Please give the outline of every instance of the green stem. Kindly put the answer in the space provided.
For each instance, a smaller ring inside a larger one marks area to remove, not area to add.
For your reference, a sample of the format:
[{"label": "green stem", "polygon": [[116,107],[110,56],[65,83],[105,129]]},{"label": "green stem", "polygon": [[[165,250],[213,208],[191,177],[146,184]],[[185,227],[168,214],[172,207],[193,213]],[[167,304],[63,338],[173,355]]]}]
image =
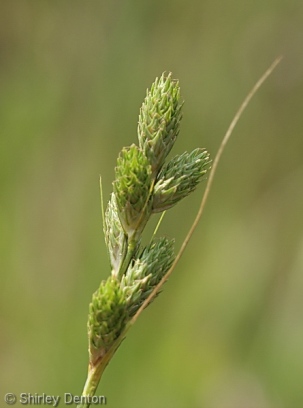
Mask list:
[{"label": "green stem", "polygon": [[99,358],[94,364],[95,365],[90,364],[87,377],[82,394],[81,399],[81,403],[77,405],[77,408],[89,408],[92,402],[92,398],[96,392],[103,373],[106,367],[125,337],[125,334],[129,327],[127,326],[124,330],[120,337],[115,341],[111,348],[107,351],[105,355]]},{"label": "green stem", "polygon": [[77,404],[77,408],[89,408],[90,406],[90,402],[96,391],[101,378],[103,372],[106,366],[101,362],[94,367],[90,367],[88,373],[87,379],[82,393],[81,400],[82,401],[78,406]]},{"label": "green stem", "polygon": [[122,263],[117,276],[120,281],[122,277],[126,272],[130,262],[135,254],[143,230],[150,217],[150,213],[147,217],[144,217],[146,207],[147,207],[148,203],[151,198],[155,182],[155,179],[153,179],[150,188],[149,195],[147,199],[138,221],[137,226],[131,235],[132,236],[128,236],[128,246],[126,255]]},{"label": "green stem", "polygon": [[134,255],[137,248],[138,241],[135,239],[131,239],[128,244],[127,251],[126,255],[123,261],[119,271],[118,274],[118,278],[120,281],[122,277],[126,272],[130,262]]}]

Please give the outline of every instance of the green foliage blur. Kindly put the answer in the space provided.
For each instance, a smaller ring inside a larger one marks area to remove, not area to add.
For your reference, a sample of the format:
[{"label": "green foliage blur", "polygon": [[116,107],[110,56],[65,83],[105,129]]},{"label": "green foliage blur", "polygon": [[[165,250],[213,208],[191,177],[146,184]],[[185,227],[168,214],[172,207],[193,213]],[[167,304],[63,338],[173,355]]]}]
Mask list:
[{"label": "green foliage blur", "polygon": [[[181,130],[172,154],[204,146],[214,157],[224,133],[241,102],[254,83],[276,57],[283,54],[283,61],[249,105],[223,155],[202,220],[177,268],[160,296],[142,315],[106,369],[97,394],[107,396],[107,406],[118,408],[297,408],[303,406],[302,380],[303,376],[303,132],[302,100],[303,96],[303,1],[294,1],[159,1],[2,0],[0,18],[0,267],[1,275],[0,399],[8,392],[60,395],[68,392],[80,396],[86,378],[88,357],[86,328],[88,307],[92,294],[110,271],[104,242],[100,207],[99,174],[103,177],[104,198],[109,199],[117,156],[122,147],[137,141],[136,131],[139,111],[147,87],[165,70],[180,80],[181,93],[185,101]],[[158,234],[175,238],[178,248],[193,220],[206,184],[167,214]]]}]

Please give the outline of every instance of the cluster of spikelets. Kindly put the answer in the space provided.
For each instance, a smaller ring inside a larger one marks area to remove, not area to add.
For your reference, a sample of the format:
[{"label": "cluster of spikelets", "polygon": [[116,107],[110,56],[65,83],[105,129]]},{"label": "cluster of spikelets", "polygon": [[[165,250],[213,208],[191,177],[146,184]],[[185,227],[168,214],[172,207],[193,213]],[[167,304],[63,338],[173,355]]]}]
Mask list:
[{"label": "cluster of spikelets", "polygon": [[102,282],[99,288],[94,294],[90,305],[88,325],[90,364],[93,365],[109,351],[123,334],[127,324],[170,268],[174,259],[174,241],[166,238],[153,238],[148,246],[141,248],[140,244],[142,232],[151,215],[169,209],[195,189],[198,184],[209,169],[210,161],[208,152],[204,149],[197,148],[190,153],[186,152],[165,161],[176,140],[179,131],[182,112],[179,83],[171,78],[171,74],[163,75],[153,83],[147,94],[140,110],[138,126],[138,144],[122,149],[117,161],[113,190],[105,213],[104,232],[111,268],[111,275],[107,280]]}]

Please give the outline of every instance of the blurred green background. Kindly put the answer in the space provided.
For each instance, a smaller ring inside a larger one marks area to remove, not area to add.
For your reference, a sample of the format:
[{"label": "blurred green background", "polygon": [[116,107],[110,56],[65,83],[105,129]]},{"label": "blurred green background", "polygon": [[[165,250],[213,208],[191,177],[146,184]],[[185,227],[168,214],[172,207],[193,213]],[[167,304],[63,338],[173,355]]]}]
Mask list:
[{"label": "blurred green background", "polygon": [[[98,393],[107,397],[107,406],[118,408],[297,408],[303,406],[303,159],[302,114],[303,80],[303,1],[178,1],[70,1],[2,1],[0,17],[0,116],[1,139],[0,160],[0,217],[1,301],[0,373],[1,400],[6,392],[63,395],[66,391],[80,396],[85,381],[88,361],[86,325],[88,306],[92,294],[109,271],[102,231],[99,189],[99,173],[103,176],[104,194],[108,200],[117,155],[122,147],[135,142],[138,113],[147,87],[164,71],[171,71],[180,81],[182,95],[185,100],[183,123],[173,154],[200,146],[208,149],[213,157],[235,112],[252,85],[278,55],[283,54],[284,60],[250,104],[223,155],[203,218],[180,263],[157,301],[145,311],[129,334],[105,372]],[[175,238],[179,247],[193,219],[203,192],[202,186],[195,193],[167,214],[159,233]]]}]

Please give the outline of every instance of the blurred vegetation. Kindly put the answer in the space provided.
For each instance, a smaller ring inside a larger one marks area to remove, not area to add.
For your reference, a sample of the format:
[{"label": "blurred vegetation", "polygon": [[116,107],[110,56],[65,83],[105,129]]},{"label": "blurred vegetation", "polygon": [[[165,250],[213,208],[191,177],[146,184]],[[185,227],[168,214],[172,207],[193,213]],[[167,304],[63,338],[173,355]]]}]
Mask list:
[{"label": "blurred vegetation", "polygon": [[[121,148],[135,141],[138,113],[147,87],[164,71],[171,71],[180,81],[185,113],[180,134],[173,153],[205,146],[214,156],[224,133],[237,108],[255,81],[278,55],[283,54],[285,59],[254,99],[238,125],[221,161],[203,219],[178,267],[157,301],[143,314],[107,369],[98,392],[107,397],[108,406],[119,408],[142,407],[165,408],[278,408],[303,406],[302,380],[303,376],[303,225],[302,212],[303,190],[303,118],[302,114],[303,80],[303,3],[299,1],[171,1],[56,1],[2,0],[0,19],[0,119],[1,133],[0,166],[1,188],[0,193],[1,331],[0,346],[1,372],[0,376],[1,392],[28,392],[53,395],[80,394],[85,380],[88,359],[86,325],[88,307],[92,293],[109,273],[102,230],[98,178],[102,173],[105,198],[109,196],[116,158]],[[170,212],[162,224],[160,233],[176,239],[179,246],[189,227],[202,195],[201,189]]]}]

